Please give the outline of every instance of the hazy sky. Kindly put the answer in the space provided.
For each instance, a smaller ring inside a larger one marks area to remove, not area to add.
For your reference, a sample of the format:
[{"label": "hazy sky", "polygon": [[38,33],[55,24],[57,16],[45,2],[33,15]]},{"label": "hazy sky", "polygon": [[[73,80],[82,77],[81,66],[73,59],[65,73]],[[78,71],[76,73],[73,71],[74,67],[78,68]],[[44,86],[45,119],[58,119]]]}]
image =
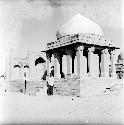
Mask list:
[{"label": "hazy sky", "polygon": [[45,49],[46,47],[46,43],[49,42],[56,40],[56,34],[57,30],[61,25],[67,21],[78,12],[88,18],[95,22],[102,27],[102,29],[104,33],[105,38],[109,40],[113,40],[118,46],[122,48],[122,0],[0,0],[0,66],[1,72],[4,68],[5,60],[6,56],[10,56],[10,49],[13,48],[13,55],[17,57],[25,57],[28,50],[32,50],[38,52]]}]

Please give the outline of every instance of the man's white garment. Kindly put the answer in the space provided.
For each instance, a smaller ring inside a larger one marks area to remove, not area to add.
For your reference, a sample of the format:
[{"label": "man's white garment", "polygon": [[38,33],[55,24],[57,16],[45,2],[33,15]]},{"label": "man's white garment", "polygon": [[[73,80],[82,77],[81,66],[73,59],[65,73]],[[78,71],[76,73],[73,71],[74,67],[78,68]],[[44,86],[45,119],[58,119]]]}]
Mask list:
[{"label": "man's white garment", "polygon": [[50,77],[49,80],[49,85],[53,86],[54,84],[54,77]]},{"label": "man's white garment", "polygon": [[23,78],[24,82],[25,80],[28,81],[28,78],[24,76]]}]

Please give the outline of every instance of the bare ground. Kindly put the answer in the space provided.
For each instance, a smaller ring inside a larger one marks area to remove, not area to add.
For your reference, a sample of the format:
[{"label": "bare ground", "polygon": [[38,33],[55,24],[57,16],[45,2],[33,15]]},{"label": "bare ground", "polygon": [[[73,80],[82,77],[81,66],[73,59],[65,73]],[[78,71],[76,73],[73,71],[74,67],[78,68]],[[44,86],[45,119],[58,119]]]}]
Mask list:
[{"label": "bare ground", "polygon": [[0,100],[0,123],[3,124],[55,124],[105,124],[116,124],[114,125],[124,124],[124,108],[123,101],[124,99],[123,92],[120,94],[103,94],[96,96],[88,96],[76,97],[54,96],[41,95],[33,96],[25,95],[21,93],[8,92],[6,93],[1,93]]}]

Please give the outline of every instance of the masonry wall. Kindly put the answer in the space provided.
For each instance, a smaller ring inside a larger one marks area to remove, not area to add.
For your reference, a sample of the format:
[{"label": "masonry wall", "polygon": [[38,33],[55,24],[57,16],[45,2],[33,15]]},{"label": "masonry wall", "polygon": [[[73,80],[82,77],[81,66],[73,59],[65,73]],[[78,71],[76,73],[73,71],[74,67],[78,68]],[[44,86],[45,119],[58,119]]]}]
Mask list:
[{"label": "masonry wall", "polygon": [[66,79],[59,79],[55,80],[54,87],[54,95],[69,96],[80,96],[80,84],[79,79],[75,78],[70,78]]},{"label": "masonry wall", "polygon": [[[28,82],[26,87],[27,89],[26,88],[27,92],[26,90],[27,93],[33,92],[37,92],[41,90],[42,89],[46,88],[46,81],[41,80],[39,81],[30,81]],[[11,81],[11,83],[9,85],[9,91],[14,92],[24,92],[24,81],[22,80],[14,80],[16,81]]]}]

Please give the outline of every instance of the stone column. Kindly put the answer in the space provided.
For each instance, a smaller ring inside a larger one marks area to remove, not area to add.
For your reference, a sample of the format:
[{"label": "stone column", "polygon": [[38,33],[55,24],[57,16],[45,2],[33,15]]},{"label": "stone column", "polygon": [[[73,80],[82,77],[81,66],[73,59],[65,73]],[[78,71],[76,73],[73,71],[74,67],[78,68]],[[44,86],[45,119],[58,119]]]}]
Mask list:
[{"label": "stone column", "polygon": [[72,54],[71,50],[66,50],[66,54],[67,64],[67,76],[71,76],[72,72]]},{"label": "stone column", "polygon": [[60,78],[61,77],[60,72],[60,54],[56,52],[54,52],[54,77],[56,78]]},{"label": "stone column", "polygon": [[63,55],[62,58],[62,71],[64,74],[66,78],[67,75],[67,60],[66,55]]},{"label": "stone column", "polygon": [[[80,76],[84,76],[87,74],[84,74],[83,70],[84,72],[84,65],[83,61],[84,61],[83,55],[83,51],[84,47],[82,46],[78,46],[76,49],[76,53],[75,62],[76,60],[74,67],[75,65],[75,74],[79,75]],[[77,69],[76,70],[76,68],[77,68]]]},{"label": "stone column", "polygon": [[111,60],[111,68],[112,72],[111,73],[111,77],[116,78],[117,78],[116,72],[116,68],[115,64],[117,63],[116,54],[115,50],[114,50],[110,52]]},{"label": "stone column", "polygon": [[19,77],[21,80],[21,69],[22,67],[20,65],[19,72]]},{"label": "stone column", "polygon": [[49,78],[50,74],[50,54],[46,53],[47,61],[47,78]]},{"label": "stone column", "polygon": [[[77,75],[78,75],[77,68],[77,63],[78,65],[77,60],[77,56],[75,54],[74,63],[74,74]],[[77,54],[77,53],[76,52],[76,54]]]},{"label": "stone column", "polygon": [[108,49],[105,49],[101,51],[101,77],[109,77],[109,54]]},{"label": "stone column", "polygon": [[88,48],[88,62],[89,74],[88,74],[91,78],[93,75],[95,66],[93,64],[93,58],[94,54],[93,53],[95,49],[94,47],[90,47],[92,48]]}]

